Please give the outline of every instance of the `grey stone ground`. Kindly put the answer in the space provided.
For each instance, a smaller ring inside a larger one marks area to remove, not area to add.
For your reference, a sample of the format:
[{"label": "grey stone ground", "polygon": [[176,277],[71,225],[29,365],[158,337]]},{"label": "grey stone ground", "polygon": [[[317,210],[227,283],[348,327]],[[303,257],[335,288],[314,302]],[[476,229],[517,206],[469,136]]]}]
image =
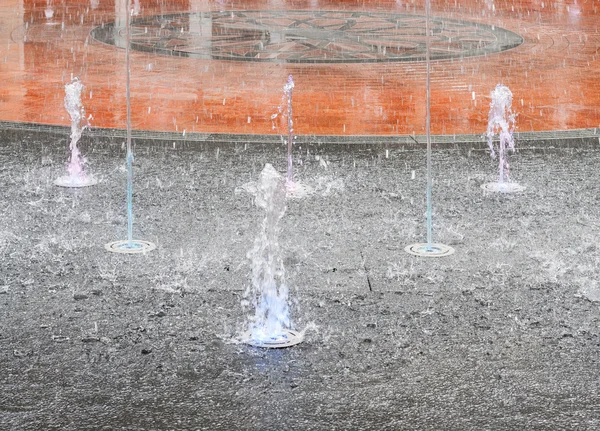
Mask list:
[{"label": "grey stone ground", "polygon": [[289,202],[280,242],[295,303],[292,312],[296,330],[314,324],[303,344],[286,350],[261,350],[232,342],[247,318],[239,305],[250,275],[248,253],[263,215],[240,186],[256,179],[265,162],[285,170],[284,148],[277,145],[197,144],[139,142],[136,149],[134,195],[135,237],[155,242],[159,248],[146,256],[123,256],[104,252],[104,243],[126,238],[124,153],[118,140],[87,139],[83,146],[99,185],[76,191],[53,186],[51,181],[65,173],[68,139],[60,134],[4,133],[0,145],[0,179],[4,190],[0,214],[0,429],[21,430],[405,430],[594,430],[600,428],[599,312],[598,279],[600,219],[598,189],[600,153],[596,145],[520,152],[511,158],[513,179],[528,188],[519,195],[485,195],[479,185],[496,178],[496,165],[483,150],[439,150],[434,153],[434,240],[455,246],[457,254],[441,259],[419,259],[403,252],[405,245],[425,240],[425,152],[384,146],[304,146],[297,178],[316,189],[313,197]]}]

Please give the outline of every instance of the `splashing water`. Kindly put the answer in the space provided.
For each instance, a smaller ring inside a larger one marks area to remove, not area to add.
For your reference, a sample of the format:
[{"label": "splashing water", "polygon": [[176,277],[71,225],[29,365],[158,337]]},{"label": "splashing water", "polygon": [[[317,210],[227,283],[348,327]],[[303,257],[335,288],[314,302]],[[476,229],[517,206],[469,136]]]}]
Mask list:
[{"label": "splashing water", "polygon": [[513,133],[515,126],[515,120],[516,114],[512,113],[511,105],[513,96],[508,87],[498,84],[491,94],[492,99],[488,119],[488,125],[486,134],[491,152],[491,158],[496,158],[496,153],[493,142],[495,135],[499,136],[498,152],[499,166],[499,185],[509,181],[509,166],[507,154],[509,150],[514,152],[515,146],[513,137]]},{"label": "splashing water", "polygon": [[254,315],[249,317],[249,337],[252,341],[266,343],[286,338],[290,324],[288,289],[285,283],[285,273],[282,257],[279,249],[278,238],[281,230],[279,223],[286,210],[286,190],[285,183],[282,177],[270,164],[266,164],[261,174],[255,203],[266,211],[260,232],[247,256],[251,260],[252,274],[252,282],[245,291],[245,300],[241,303],[245,307],[251,303],[255,310]]},{"label": "splashing water", "polygon": [[140,0],[134,0],[134,3],[131,8],[131,16],[137,16],[140,14],[141,10]]},{"label": "splashing water", "polygon": [[47,20],[51,20],[53,18],[54,14],[54,9],[51,0],[47,0],[47,5],[45,11],[44,9],[45,16]]},{"label": "splashing water", "polygon": [[68,166],[68,172],[71,177],[83,176],[83,166],[85,161],[82,157],[78,148],[77,144],[81,137],[87,125],[81,126],[82,120],[85,116],[85,111],[82,105],[81,96],[84,87],[80,80],[76,76],[71,83],[65,86],[65,94],[64,105],[71,118],[71,140],[70,145],[71,155],[70,162]]},{"label": "splashing water", "polygon": [[[85,110],[82,104],[81,96],[84,86],[76,76],[69,84],[65,85],[65,94],[64,105],[71,118],[71,122],[70,149],[71,153],[69,163],[67,169],[69,175],[56,180],[54,184],[67,187],[80,187],[92,185],[96,183],[95,179],[90,175],[86,175],[84,168],[86,160],[81,154],[77,144],[81,137],[84,130],[90,126],[85,117]],[[85,121],[85,124],[81,124]]]}]

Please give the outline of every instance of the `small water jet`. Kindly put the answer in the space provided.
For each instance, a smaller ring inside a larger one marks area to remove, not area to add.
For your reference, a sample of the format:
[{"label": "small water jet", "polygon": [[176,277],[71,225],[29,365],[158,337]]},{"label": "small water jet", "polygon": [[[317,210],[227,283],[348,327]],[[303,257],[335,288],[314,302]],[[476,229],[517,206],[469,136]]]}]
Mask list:
[{"label": "small water jet", "polygon": [[431,160],[432,152],[430,130],[431,118],[430,101],[431,97],[430,72],[430,0],[427,0],[425,5],[426,11],[426,110],[426,130],[427,152],[426,168],[427,174],[426,199],[426,211],[427,243],[417,243],[406,246],[405,251],[410,254],[421,257],[444,257],[454,254],[454,248],[440,243],[432,243],[432,234],[433,224],[432,219],[433,215],[432,202],[432,189]]},{"label": "small water jet", "polygon": [[285,282],[285,272],[279,246],[278,239],[281,229],[279,222],[286,210],[286,187],[284,179],[270,164],[266,164],[260,176],[256,198],[256,204],[265,210],[265,216],[262,223],[260,232],[254,242],[254,246],[248,253],[248,257],[251,261],[252,275],[252,281],[246,290],[242,304],[244,308],[251,304],[254,308],[254,315],[249,317],[249,327],[243,338],[243,342],[257,347],[272,348],[282,348],[301,343],[304,335],[291,329],[290,312],[288,293],[288,288]]},{"label": "small water jet", "polygon": [[287,148],[287,165],[286,186],[288,197],[295,198],[302,198],[312,193],[312,188],[294,181],[293,160],[293,149],[295,141],[293,115],[293,90],[295,86],[291,73],[287,79],[286,83],[283,87],[283,94],[281,103],[278,108],[278,112],[271,116],[271,120],[275,120],[279,115],[286,120],[287,132],[287,137],[282,139]]},{"label": "small water jet", "polygon": [[47,24],[54,24],[52,21],[52,19],[54,15],[54,8],[52,2],[52,0],[47,0],[47,5],[44,11],[45,17],[48,20]]},{"label": "small water jet", "polygon": [[127,124],[127,145],[126,149],[127,177],[127,199],[128,239],[112,242],[105,245],[106,250],[112,252],[126,254],[144,254],[156,248],[155,244],[148,241],[133,239],[133,204],[132,200],[133,194],[133,169],[132,165],[134,160],[132,144],[131,109],[131,87],[130,82],[131,78],[130,65],[131,15],[137,14],[136,9],[131,7],[131,0],[128,0],[126,4],[126,98]]},{"label": "small water jet", "polygon": [[293,110],[292,103],[293,90],[295,85],[293,79],[292,75],[290,74],[286,83],[283,88],[284,90],[284,94],[287,98],[287,124],[288,128],[287,151],[287,168],[286,185],[293,182],[293,163],[292,154],[294,141],[293,130],[293,118],[292,114]]},{"label": "small water jet", "polygon": [[98,183],[92,176],[85,173],[84,168],[86,160],[82,155],[77,145],[81,137],[84,130],[89,126],[86,119],[86,124],[82,125],[85,118],[85,110],[82,104],[81,96],[84,86],[76,76],[69,84],[65,85],[65,94],[64,105],[71,118],[71,122],[70,149],[71,153],[69,163],[67,169],[69,175],[60,177],[55,180],[54,184],[62,187],[71,187],[76,188],[90,186]]},{"label": "small water jet", "polygon": [[[512,101],[513,97],[512,93],[508,87],[498,83],[496,87],[491,93],[491,97],[490,110],[488,116],[488,123],[486,135],[492,158],[498,157],[499,163],[499,178],[497,182],[491,183],[486,183],[481,186],[484,190],[492,192],[511,193],[522,191],[526,188],[509,180],[509,174],[508,151],[515,152],[515,144],[513,136],[516,114],[512,112]],[[494,147],[494,139],[497,134],[499,139],[497,154]]]}]

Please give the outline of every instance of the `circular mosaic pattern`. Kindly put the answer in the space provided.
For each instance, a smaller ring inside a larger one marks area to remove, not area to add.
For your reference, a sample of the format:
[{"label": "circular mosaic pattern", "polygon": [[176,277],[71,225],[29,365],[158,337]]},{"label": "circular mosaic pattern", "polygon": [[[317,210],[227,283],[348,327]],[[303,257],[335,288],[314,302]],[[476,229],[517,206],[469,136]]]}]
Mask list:
[{"label": "circular mosaic pattern", "polygon": [[[425,61],[425,17],[417,15],[350,11],[264,11],[202,12],[154,16],[132,19],[131,30],[131,49],[152,53],[205,59],[265,62],[316,63]],[[430,59],[435,60],[470,57],[500,52],[523,44],[523,38],[517,34],[498,27],[466,21],[431,17]],[[99,41],[121,47],[125,47],[125,30],[113,23],[92,29],[92,37]]]},{"label": "circular mosaic pattern", "polygon": [[410,254],[417,256],[424,257],[441,257],[453,255],[455,251],[452,247],[443,244],[435,243],[431,244],[429,248],[427,243],[417,243],[405,247],[405,251]]}]

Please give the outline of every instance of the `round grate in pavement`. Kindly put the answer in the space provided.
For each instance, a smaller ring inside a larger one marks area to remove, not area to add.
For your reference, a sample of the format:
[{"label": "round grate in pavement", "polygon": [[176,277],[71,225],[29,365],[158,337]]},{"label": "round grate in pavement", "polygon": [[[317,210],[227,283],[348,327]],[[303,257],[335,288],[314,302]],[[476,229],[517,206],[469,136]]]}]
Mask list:
[{"label": "round grate in pavement", "polygon": [[456,251],[452,247],[442,244],[437,243],[433,243],[428,247],[427,243],[417,243],[405,247],[405,251],[410,254],[417,256],[424,257],[443,257],[452,255]]},{"label": "round grate in pavement", "polygon": [[109,243],[105,245],[105,249],[110,252],[126,254],[144,254],[155,249],[156,245],[151,242],[140,240],[134,240],[130,241],[126,240],[122,240]]},{"label": "round grate in pavement", "polygon": [[248,332],[244,335],[243,339],[246,344],[256,347],[267,348],[284,348],[293,346],[298,344],[304,341],[304,335],[296,331],[291,330],[287,329],[284,333],[278,336],[269,338],[264,340],[258,340],[252,338],[252,334]]},{"label": "round grate in pavement", "polygon": [[97,180],[91,176],[87,176],[83,178],[77,177],[64,176],[60,177],[54,181],[54,184],[61,187],[76,188],[80,188],[90,186],[97,184]]},{"label": "round grate in pavement", "polygon": [[522,186],[516,183],[508,182],[509,183],[503,182],[505,183],[494,182],[496,183],[486,183],[481,185],[481,187],[484,191],[496,193],[514,193],[524,191],[526,186]]}]

